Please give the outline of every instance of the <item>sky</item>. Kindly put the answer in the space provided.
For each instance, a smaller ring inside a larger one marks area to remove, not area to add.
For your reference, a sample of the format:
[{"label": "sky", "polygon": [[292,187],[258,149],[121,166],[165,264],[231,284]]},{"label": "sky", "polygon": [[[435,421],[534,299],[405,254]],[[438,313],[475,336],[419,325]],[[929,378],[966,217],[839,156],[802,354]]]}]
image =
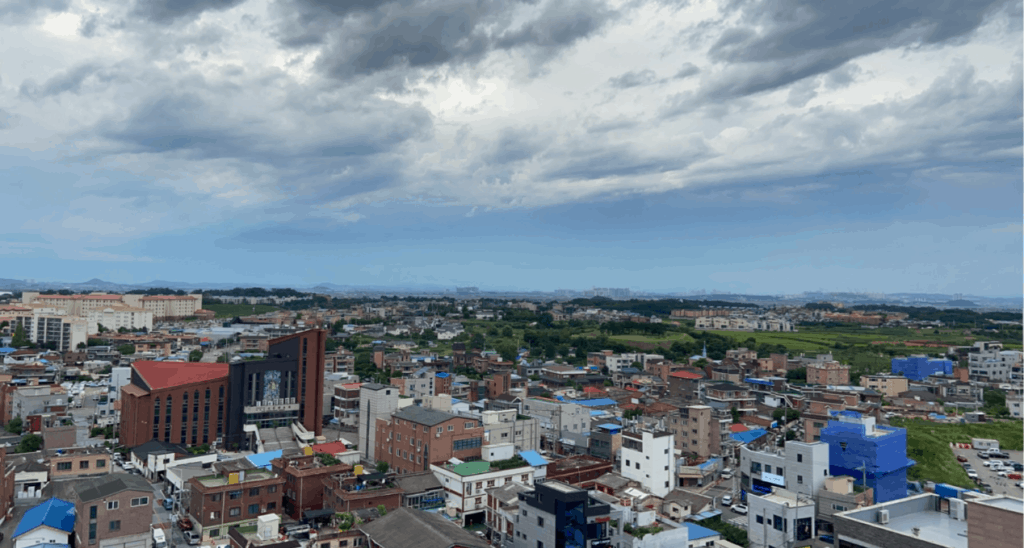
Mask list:
[{"label": "sky", "polygon": [[713,290],[767,294],[809,291],[938,292],[994,296],[1021,296],[1024,258],[1022,235],[1022,2],[809,1],[480,0],[35,0],[0,2],[0,191],[4,204],[0,241],[1,277],[53,281],[105,280],[129,284],[160,280],[300,287],[321,283],[538,290],[626,287],[639,291]]}]

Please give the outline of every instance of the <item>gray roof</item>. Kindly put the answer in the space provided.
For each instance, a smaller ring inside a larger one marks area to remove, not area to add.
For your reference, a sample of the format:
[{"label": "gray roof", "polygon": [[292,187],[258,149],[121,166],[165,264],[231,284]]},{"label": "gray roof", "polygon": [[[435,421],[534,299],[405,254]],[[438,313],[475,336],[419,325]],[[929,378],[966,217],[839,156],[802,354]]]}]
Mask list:
[{"label": "gray roof", "polygon": [[609,472],[599,477],[595,482],[609,487],[616,490],[626,487],[629,484],[630,480],[618,474]]},{"label": "gray roof", "polygon": [[101,499],[123,491],[140,491],[152,494],[153,489],[149,482],[137,475],[131,474],[110,474],[104,476],[76,482],[74,488],[79,500],[84,502]]},{"label": "gray roof", "polygon": [[388,513],[383,517],[358,526],[359,530],[366,534],[374,544],[384,548],[405,548],[413,546],[420,548],[449,548],[456,546],[467,548],[489,548],[486,541],[470,533],[439,515],[403,507]]},{"label": "gray roof", "polygon": [[413,422],[420,425],[433,426],[437,425],[456,417],[457,416],[449,413],[425,408],[416,406],[410,406],[401,409],[393,413],[392,417]]},{"label": "gray roof", "polygon": [[529,492],[534,489],[517,482],[510,482],[502,486],[486,490],[487,493],[493,496],[503,504],[508,505],[518,504],[518,493],[523,492]]},{"label": "gray roof", "polygon": [[145,443],[132,449],[131,452],[141,460],[145,461],[150,454],[163,454],[167,453],[182,454],[188,454],[187,450],[183,445],[171,443],[155,439],[153,439]]},{"label": "gray roof", "polygon": [[361,389],[373,390],[377,391],[386,388],[391,388],[391,385],[386,385],[378,383],[364,383],[360,385]]},{"label": "gray roof", "polygon": [[696,493],[680,489],[674,489],[663,498],[663,502],[675,502],[684,505],[688,505],[692,508],[700,509],[707,505],[712,504],[713,498]]},{"label": "gray roof", "polygon": [[395,477],[395,481],[402,490],[407,494],[415,494],[424,492],[435,489],[440,489],[443,487],[432,471],[404,475]]}]

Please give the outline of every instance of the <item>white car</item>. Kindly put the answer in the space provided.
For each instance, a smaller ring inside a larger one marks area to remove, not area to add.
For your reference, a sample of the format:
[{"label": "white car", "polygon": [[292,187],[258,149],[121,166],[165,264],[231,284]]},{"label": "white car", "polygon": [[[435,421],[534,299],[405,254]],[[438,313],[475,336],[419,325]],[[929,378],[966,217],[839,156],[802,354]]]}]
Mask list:
[{"label": "white car", "polygon": [[991,465],[996,461],[982,461],[982,465],[986,467],[991,467]]},{"label": "white car", "polygon": [[725,506],[730,506],[732,503],[732,499],[731,495],[724,495],[722,499],[722,505]]},{"label": "white car", "polygon": [[997,474],[999,477],[1003,477],[1003,478],[1007,477],[1008,473],[1006,470],[999,470]]},{"label": "white car", "polygon": [[732,505],[731,510],[737,514],[746,515],[748,512],[748,507],[742,504]]},{"label": "white car", "polygon": [[973,470],[969,470],[968,472],[967,470],[967,476],[971,479],[976,479],[979,477],[978,476],[977,472]]}]

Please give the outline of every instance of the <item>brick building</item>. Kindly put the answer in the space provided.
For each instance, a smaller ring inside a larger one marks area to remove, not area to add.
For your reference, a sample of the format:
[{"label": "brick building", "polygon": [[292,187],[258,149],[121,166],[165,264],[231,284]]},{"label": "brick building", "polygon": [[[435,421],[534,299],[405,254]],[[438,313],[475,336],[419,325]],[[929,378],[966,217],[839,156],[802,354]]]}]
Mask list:
[{"label": "brick building", "polygon": [[402,506],[404,492],[397,483],[393,476],[378,473],[356,476],[350,473],[331,475],[323,481],[323,507],[332,509],[336,512],[350,512],[362,509],[375,508],[379,505],[384,505],[387,511],[390,512]]},{"label": "brick building", "polygon": [[245,459],[214,464],[212,475],[190,478],[189,489],[183,493],[182,504],[203,542],[226,537],[229,528],[254,525],[258,516],[267,513],[282,512],[285,479],[271,471],[249,465]]},{"label": "brick building", "polygon": [[332,465],[325,465],[320,455],[299,455],[284,456],[271,460],[271,470],[284,479],[283,512],[297,520],[301,520],[307,511],[324,509],[324,481],[333,475],[352,471],[352,466],[340,462]]},{"label": "brick building", "polygon": [[667,380],[669,394],[674,397],[685,403],[699,403],[699,387],[706,377],[703,373],[692,369],[685,369],[670,373]]},{"label": "brick building", "polygon": [[440,411],[410,406],[394,412],[389,419],[378,419],[376,425],[375,444],[375,460],[387,462],[395,472],[405,473],[429,470],[430,463],[446,461],[454,457],[463,460],[480,459],[484,433],[482,425],[477,419],[463,417]]},{"label": "brick building", "polygon": [[324,367],[323,357],[326,331],[311,330],[271,340],[268,357],[262,360],[237,362],[230,364],[138,361],[132,364],[131,382],[122,388],[121,442],[128,447],[134,447],[152,439],[192,446],[222,441],[227,448],[247,449],[252,441],[243,426],[250,425],[265,428],[297,422],[314,435],[322,434],[323,413]]},{"label": "brick building", "polygon": [[60,497],[74,503],[77,516],[74,528],[75,546],[147,546],[150,541],[153,506],[153,489],[147,481],[138,476],[127,474],[109,474],[102,476],[70,482],[60,482],[53,484],[63,491]]},{"label": "brick building", "polygon": [[605,474],[612,472],[614,466],[613,462],[591,456],[578,455],[558,460],[547,464],[545,479],[561,481],[573,485],[589,488],[593,487],[595,480]]},{"label": "brick building", "polygon": [[12,514],[14,507],[15,475],[15,468],[14,464],[10,462],[6,454],[8,448],[0,446],[0,523],[3,523]]},{"label": "brick building", "polygon": [[826,361],[808,364],[806,368],[807,382],[810,385],[849,385],[850,381],[850,366],[841,364],[836,361]]},{"label": "brick building", "polygon": [[104,447],[72,447],[66,449],[46,450],[46,457],[49,463],[51,480],[70,477],[100,475],[109,474],[111,470],[111,456]]}]

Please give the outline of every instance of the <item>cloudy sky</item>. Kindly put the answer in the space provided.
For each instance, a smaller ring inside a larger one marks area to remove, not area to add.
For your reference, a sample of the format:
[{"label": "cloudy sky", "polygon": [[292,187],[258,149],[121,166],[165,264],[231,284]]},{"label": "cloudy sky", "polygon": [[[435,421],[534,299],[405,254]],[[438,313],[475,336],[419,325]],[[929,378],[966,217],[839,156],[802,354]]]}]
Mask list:
[{"label": "cloudy sky", "polygon": [[4,200],[0,277],[69,280],[232,282],[272,285],[338,284],[430,284],[531,289],[629,287],[638,290],[723,290],[774,294],[807,290],[934,291],[1004,296],[1022,293],[1022,11],[1020,1],[800,1],[354,0],[0,0],[0,173]]}]

